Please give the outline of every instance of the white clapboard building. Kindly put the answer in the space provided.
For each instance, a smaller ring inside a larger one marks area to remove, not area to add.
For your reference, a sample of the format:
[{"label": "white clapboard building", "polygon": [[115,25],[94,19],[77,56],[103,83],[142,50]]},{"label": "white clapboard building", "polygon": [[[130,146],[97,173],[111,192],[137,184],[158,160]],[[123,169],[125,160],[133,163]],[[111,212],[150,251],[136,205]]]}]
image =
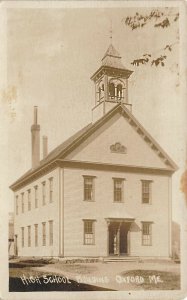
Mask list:
[{"label": "white clapboard building", "polygon": [[138,121],[132,113],[132,107],[128,98],[128,79],[133,72],[123,66],[121,57],[114,47],[110,45],[102,60],[101,66],[91,77],[95,85],[95,102],[92,112],[92,122],[68,139],[51,152],[47,154],[47,142],[44,138],[44,158],[40,161],[40,126],[37,119],[37,106],[34,110],[34,123],[31,128],[32,140],[32,168],[10,186],[15,196],[14,235],[16,255],[21,256],[50,256],[73,257],[101,257],[126,255],[131,256],[167,258],[171,256],[171,178],[177,167],[173,161],[142,125]]}]

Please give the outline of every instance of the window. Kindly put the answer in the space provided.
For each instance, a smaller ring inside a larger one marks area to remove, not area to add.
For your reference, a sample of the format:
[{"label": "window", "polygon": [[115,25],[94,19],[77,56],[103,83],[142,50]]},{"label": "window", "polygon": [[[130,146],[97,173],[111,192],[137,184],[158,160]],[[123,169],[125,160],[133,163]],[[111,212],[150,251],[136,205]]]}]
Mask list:
[{"label": "window", "polygon": [[24,227],[21,227],[21,237],[22,249],[24,246]]},{"label": "window", "polygon": [[99,102],[101,99],[101,87],[99,87],[99,92],[98,90],[99,96]]},{"label": "window", "polygon": [[34,187],[35,191],[35,208],[38,208],[38,186],[36,186]]},{"label": "window", "polygon": [[31,226],[28,226],[28,247],[32,246],[31,245]]},{"label": "window", "polygon": [[151,199],[151,182],[153,181],[147,180],[142,180],[142,203],[148,203],[146,204],[150,203]]},{"label": "window", "polygon": [[28,190],[28,209],[30,212],[31,208],[31,190]]},{"label": "window", "polygon": [[152,223],[150,222],[142,222],[142,245],[147,246],[153,245],[152,244],[152,229],[151,231]]},{"label": "window", "polygon": [[115,87],[114,83],[110,83],[109,86],[109,96],[112,98],[116,97],[115,96]]},{"label": "window", "polygon": [[42,185],[42,193],[43,205],[47,204],[46,203],[46,182],[43,182]]},{"label": "window", "polygon": [[19,202],[18,194],[16,197],[16,215],[18,215],[19,205],[18,200]]},{"label": "window", "polygon": [[53,221],[49,221],[49,244],[50,246],[53,245]]},{"label": "window", "polygon": [[50,203],[53,202],[53,178],[50,178],[49,181],[49,201]]},{"label": "window", "polygon": [[21,196],[21,201],[22,213],[24,213],[24,193],[22,193]]},{"label": "window", "polygon": [[43,222],[42,225],[42,245],[45,246],[46,246],[46,222]]},{"label": "window", "polygon": [[114,178],[114,202],[123,202],[123,193],[124,179],[116,178]]},{"label": "window", "polygon": [[95,239],[94,224],[94,220],[84,220],[84,244],[87,245],[93,245],[95,243]]},{"label": "window", "polygon": [[92,176],[84,176],[84,200],[87,201],[94,201],[94,177]]},{"label": "window", "polygon": [[117,86],[117,96],[119,100],[122,98],[122,86],[123,85],[119,84]]},{"label": "window", "polygon": [[35,229],[35,247],[39,246],[38,245],[38,224],[36,224],[34,225]]}]

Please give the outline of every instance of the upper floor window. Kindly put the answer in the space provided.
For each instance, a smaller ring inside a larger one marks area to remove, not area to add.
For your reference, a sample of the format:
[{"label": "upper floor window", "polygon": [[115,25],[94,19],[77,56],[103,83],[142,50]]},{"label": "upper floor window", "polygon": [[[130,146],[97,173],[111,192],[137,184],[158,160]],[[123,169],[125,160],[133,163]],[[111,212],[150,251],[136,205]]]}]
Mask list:
[{"label": "upper floor window", "polygon": [[31,226],[28,226],[28,247],[32,246],[31,245]]},{"label": "upper floor window", "polygon": [[113,179],[114,181],[114,202],[123,202],[124,186],[124,179],[119,178],[115,178]]},{"label": "upper floor window", "polygon": [[151,201],[151,182],[153,181],[147,180],[143,180],[141,181],[142,183],[142,203],[149,204]]},{"label": "upper floor window", "polygon": [[42,184],[42,202],[44,206],[46,203],[46,183],[45,180]]},{"label": "upper floor window", "polygon": [[84,176],[84,200],[87,201],[94,201],[94,177],[92,176]]},{"label": "upper floor window", "polygon": [[21,196],[21,201],[22,213],[24,213],[24,193],[22,193]]},{"label": "upper floor window", "polygon": [[28,193],[28,209],[30,212],[31,208],[31,191],[29,188]]},{"label": "upper floor window", "polygon": [[49,245],[53,245],[53,221],[51,221],[53,220],[49,221]]},{"label": "upper floor window", "polygon": [[24,246],[24,227],[21,227],[21,242],[23,248]]},{"label": "upper floor window", "polygon": [[34,187],[35,197],[35,208],[38,208],[38,186],[36,186]]},{"label": "upper floor window", "polygon": [[45,246],[46,246],[46,222],[43,222],[42,225],[42,245]]},{"label": "upper floor window", "polygon": [[94,224],[95,220],[83,220],[84,222],[84,244],[87,245],[93,245],[95,242],[95,231]]},{"label": "upper floor window", "polygon": [[18,201],[19,203],[19,198],[17,194],[16,199],[16,215],[18,215],[19,208],[19,204]]},{"label": "upper floor window", "polygon": [[49,202],[53,202],[53,178],[50,178],[49,181]]},{"label": "upper floor window", "polygon": [[142,222],[142,245],[147,246],[153,245],[152,244],[152,222]]}]

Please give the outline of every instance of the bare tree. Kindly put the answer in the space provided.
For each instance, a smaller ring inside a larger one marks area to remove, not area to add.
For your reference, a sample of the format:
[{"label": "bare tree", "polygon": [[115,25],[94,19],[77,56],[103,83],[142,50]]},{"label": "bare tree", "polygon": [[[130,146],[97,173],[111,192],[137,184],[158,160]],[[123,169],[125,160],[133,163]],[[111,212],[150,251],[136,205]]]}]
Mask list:
[{"label": "bare tree", "polygon": [[[179,18],[179,13],[173,12],[174,11],[170,8],[165,8],[164,12],[160,9],[153,9],[149,14],[145,14],[143,15],[137,12],[134,16],[129,16],[123,19],[122,18],[122,23],[132,29],[133,30],[131,31],[140,29],[150,24],[154,26],[155,30],[162,29],[164,29],[172,25],[172,24],[177,22]],[[158,54],[156,58],[152,57],[157,53],[147,53],[143,54],[140,58],[135,59],[130,63],[135,66],[144,65],[149,63],[152,66],[162,66],[162,68],[165,64],[165,60],[167,59],[168,52],[172,51],[174,46],[179,43],[179,38],[177,34],[176,40],[171,43],[166,45],[162,48],[156,51]]]}]

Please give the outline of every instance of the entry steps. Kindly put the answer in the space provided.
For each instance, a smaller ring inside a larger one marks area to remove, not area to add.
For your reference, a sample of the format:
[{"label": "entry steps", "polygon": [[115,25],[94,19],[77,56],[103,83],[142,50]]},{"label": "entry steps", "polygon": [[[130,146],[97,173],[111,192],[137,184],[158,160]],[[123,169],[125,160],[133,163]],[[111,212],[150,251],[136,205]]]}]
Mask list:
[{"label": "entry steps", "polygon": [[142,259],[138,256],[110,256],[105,258],[104,257],[104,262],[140,262],[141,260]]}]

